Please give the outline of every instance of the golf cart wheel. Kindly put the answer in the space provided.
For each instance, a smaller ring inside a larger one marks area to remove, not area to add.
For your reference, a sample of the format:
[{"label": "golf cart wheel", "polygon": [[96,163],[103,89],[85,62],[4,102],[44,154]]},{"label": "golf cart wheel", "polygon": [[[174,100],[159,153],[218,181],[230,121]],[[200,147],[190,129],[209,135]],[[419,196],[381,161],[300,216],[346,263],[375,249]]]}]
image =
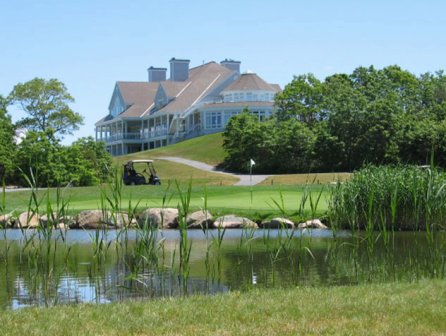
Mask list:
[{"label": "golf cart wheel", "polygon": [[159,181],[157,181],[153,184],[156,185],[161,185],[161,182]]},{"label": "golf cart wheel", "polygon": [[134,181],[133,181],[129,184],[132,186],[136,185]]}]

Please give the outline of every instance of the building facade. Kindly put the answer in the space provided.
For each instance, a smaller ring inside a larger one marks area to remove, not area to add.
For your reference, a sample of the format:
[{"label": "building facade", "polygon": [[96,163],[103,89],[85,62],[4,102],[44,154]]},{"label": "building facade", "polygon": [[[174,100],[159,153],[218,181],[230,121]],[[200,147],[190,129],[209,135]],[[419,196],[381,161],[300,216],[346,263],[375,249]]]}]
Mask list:
[{"label": "building facade", "polygon": [[148,72],[148,82],[117,82],[115,86],[109,106],[109,114],[95,124],[96,140],[106,142],[107,149],[113,156],[117,156],[165,146],[199,136],[223,131],[230,118],[242,112],[245,106],[249,106],[250,112],[258,116],[261,122],[274,112],[274,95],[281,90],[277,84],[269,84],[252,72],[240,73],[240,62],[227,59],[219,63],[210,62],[194,68],[189,68],[189,60],[171,58],[170,63],[170,78],[166,80],[167,68],[149,67]]}]

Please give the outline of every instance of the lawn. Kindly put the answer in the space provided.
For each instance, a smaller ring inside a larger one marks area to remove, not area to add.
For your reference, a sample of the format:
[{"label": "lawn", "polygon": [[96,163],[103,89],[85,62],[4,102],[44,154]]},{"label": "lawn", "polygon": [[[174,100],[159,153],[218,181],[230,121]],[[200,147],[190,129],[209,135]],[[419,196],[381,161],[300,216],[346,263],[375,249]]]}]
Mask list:
[{"label": "lawn", "polygon": [[222,133],[216,133],[199,137],[175,144],[163,147],[141,152],[131,154],[115,158],[115,162],[122,163],[130,160],[139,159],[151,159],[161,157],[179,157],[189,159],[206,163],[210,165],[216,166],[220,164],[224,161],[226,154],[223,148],[223,140]]},{"label": "lawn", "polygon": [[[287,214],[295,213],[299,208],[304,190],[303,186],[254,186],[251,193],[250,187],[217,186],[192,186],[190,207],[197,210],[204,207],[204,200],[207,199],[207,208],[215,214],[224,214],[233,213],[243,215],[252,215],[257,213],[274,215],[280,212],[274,201],[282,205],[281,196]],[[180,201],[180,195],[177,187],[175,183],[170,185],[154,186],[123,186],[121,196],[122,209],[128,209],[130,199],[133,207],[139,202],[138,210],[142,211],[147,208],[160,207],[177,207]],[[62,197],[66,200],[70,200],[69,207],[75,214],[83,210],[97,209],[101,208],[101,187],[80,187],[78,188],[67,188],[63,190]],[[19,212],[26,211],[31,193],[30,191],[6,192],[6,212],[14,211]],[[325,212],[327,208],[326,198],[328,194],[326,186],[316,185],[308,187],[315,199],[322,189],[322,196],[318,208],[318,213]],[[45,212],[47,199],[46,197],[47,189],[38,190],[38,199],[42,201],[41,208]],[[49,189],[50,195],[50,202],[54,208],[57,201],[56,189]],[[189,187],[181,184],[180,191],[185,194]],[[102,188],[111,196],[110,190],[106,186]],[[308,201],[305,209],[310,210]]]},{"label": "lawn", "polygon": [[442,280],[424,280],[417,283],[397,283],[334,287],[257,290],[244,293],[235,292],[210,296],[192,296],[184,298],[174,298],[143,302],[130,302],[101,305],[82,305],[58,306],[51,308],[27,308],[16,311],[4,311],[0,317],[1,333],[5,335],[213,335],[427,335],[444,335],[446,331],[446,282]]}]

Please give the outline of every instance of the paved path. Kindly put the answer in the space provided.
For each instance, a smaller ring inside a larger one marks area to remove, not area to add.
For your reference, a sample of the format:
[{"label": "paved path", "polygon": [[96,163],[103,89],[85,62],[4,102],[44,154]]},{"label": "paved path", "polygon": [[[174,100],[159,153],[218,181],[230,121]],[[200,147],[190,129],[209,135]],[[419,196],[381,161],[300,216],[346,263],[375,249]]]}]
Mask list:
[{"label": "paved path", "polygon": [[[234,186],[247,186],[251,185],[250,179],[250,175],[235,174],[219,170],[215,167],[204,163],[192,160],[175,157],[162,157],[158,159],[166,160],[188,165],[201,170],[229,175],[236,177],[240,179]],[[274,175],[252,175],[252,185],[255,185],[263,181],[269,177]]]},{"label": "paved path", "polygon": [[[21,191],[27,191],[32,189],[30,188],[22,188],[10,187],[6,187],[5,190],[6,192]],[[1,192],[1,188],[0,190]]]}]

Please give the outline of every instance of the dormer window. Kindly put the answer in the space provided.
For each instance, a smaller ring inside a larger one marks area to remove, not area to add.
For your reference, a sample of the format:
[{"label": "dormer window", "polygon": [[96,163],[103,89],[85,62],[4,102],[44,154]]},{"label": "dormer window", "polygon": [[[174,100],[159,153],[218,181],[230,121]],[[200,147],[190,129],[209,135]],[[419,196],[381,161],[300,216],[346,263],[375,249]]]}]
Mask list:
[{"label": "dormer window", "polygon": [[118,116],[120,114],[124,111],[124,109],[122,105],[118,96],[117,95],[114,101],[112,109],[111,108],[110,114],[114,117]]},{"label": "dormer window", "polygon": [[161,109],[165,104],[164,103],[164,98],[162,94],[161,93],[157,96],[156,103],[156,107],[157,109]]}]

